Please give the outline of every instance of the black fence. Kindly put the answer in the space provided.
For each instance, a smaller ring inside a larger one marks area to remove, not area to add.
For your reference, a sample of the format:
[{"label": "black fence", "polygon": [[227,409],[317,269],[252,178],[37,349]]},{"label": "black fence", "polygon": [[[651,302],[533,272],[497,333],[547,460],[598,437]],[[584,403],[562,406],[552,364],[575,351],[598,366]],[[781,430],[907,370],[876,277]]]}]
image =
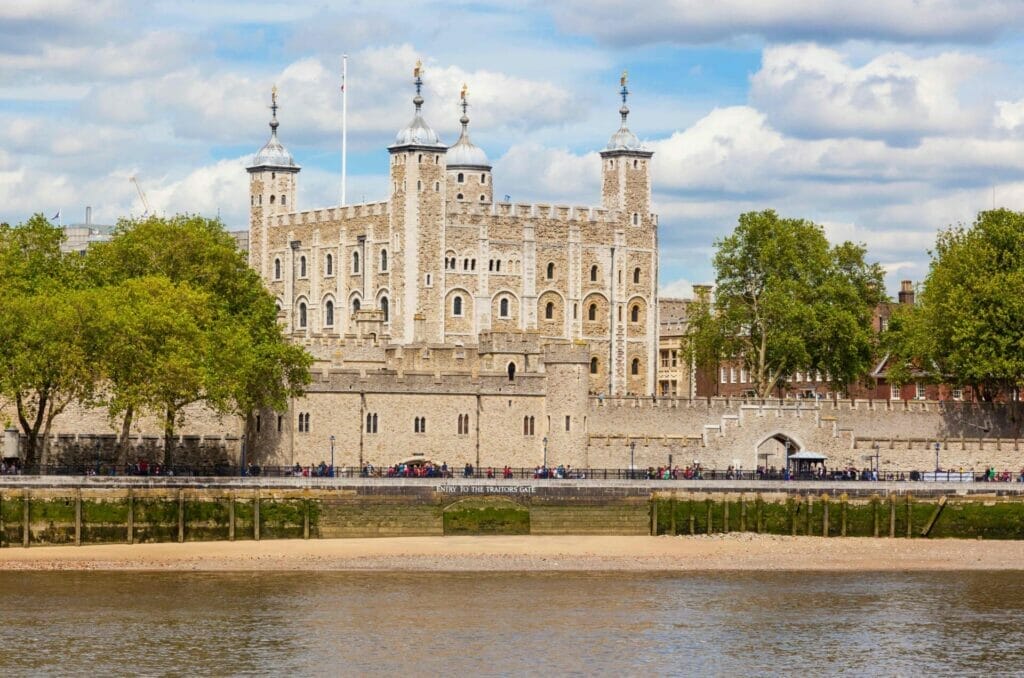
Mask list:
[{"label": "black fence", "polygon": [[250,465],[244,468],[230,465],[193,466],[132,465],[121,467],[101,463],[74,465],[47,465],[24,469],[13,466],[0,469],[0,475],[94,476],[115,477],[137,476],[146,477],[260,477],[357,478],[453,478],[507,480],[539,479],[544,480],[656,480],[686,482],[692,480],[840,481],[861,482],[896,481],[935,482],[1024,482],[1024,470],[1018,473],[986,471],[874,471],[867,469],[832,470],[824,473],[789,474],[785,470],[707,469],[698,467],[631,469],[587,469],[562,466],[551,468],[446,467],[409,465],[352,467],[310,466],[268,466]]}]

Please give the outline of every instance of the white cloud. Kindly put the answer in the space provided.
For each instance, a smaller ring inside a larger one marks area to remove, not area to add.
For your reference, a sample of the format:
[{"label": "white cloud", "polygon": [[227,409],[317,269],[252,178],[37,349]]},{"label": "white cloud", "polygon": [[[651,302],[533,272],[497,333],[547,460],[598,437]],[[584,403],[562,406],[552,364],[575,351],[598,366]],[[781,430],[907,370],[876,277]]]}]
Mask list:
[{"label": "white cloud", "polygon": [[1018,3],[1013,0],[863,0],[853,3],[843,0],[760,0],[753,2],[746,0],[646,0],[639,11],[627,11],[618,0],[568,0],[557,5],[553,12],[564,30],[590,35],[612,44],[701,43],[729,40],[754,35],[774,42],[812,39],[829,42],[856,39],[920,42],[987,42],[1024,24]]},{"label": "white cloud", "polygon": [[693,294],[693,283],[685,279],[676,279],[659,286],[659,297],[682,298],[692,298]]},{"label": "white cloud", "polygon": [[560,148],[550,148],[531,143],[513,145],[494,165],[496,197],[508,193],[514,202],[555,202],[559,204],[600,205],[601,162],[597,153],[577,155]]},{"label": "white cloud", "polygon": [[1016,101],[999,101],[996,103],[997,111],[994,121],[995,127],[1004,130],[1013,131],[1017,131],[1024,128],[1024,99]]},{"label": "white cloud", "polygon": [[983,119],[981,112],[963,107],[957,94],[961,85],[987,67],[987,62],[976,56],[958,53],[944,53],[934,57],[914,58],[898,51],[881,54],[860,67],[850,66],[847,57],[837,51],[810,44],[766,48],[761,67],[751,80],[751,101],[766,114],[774,126],[791,134],[810,137],[851,136],[899,140],[902,144],[925,135],[976,128]]}]

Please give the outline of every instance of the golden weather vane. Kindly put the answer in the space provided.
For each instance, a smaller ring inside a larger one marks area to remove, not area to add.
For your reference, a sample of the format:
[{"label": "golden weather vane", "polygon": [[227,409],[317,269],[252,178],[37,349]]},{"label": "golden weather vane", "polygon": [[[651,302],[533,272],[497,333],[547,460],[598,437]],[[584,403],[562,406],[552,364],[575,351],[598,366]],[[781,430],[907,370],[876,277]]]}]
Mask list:
[{"label": "golden weather vane", "polygon": [[621,74],[620,81],[620,86],[625,87],[627,83],[628,77],[628,73],[625,69]]},{"label": "golden weather vane", "polygon": [[468,92],[468,87],[466,83],[463,83],[460,94],[460,99],[465,100],[467,96]]},{"label": "golden weather vane", "polygon": [[415,78],[419,78],[421,74],[422,64],[421,60],[417,59],[414,69],[413,73]]},{"label": "golden weather vane", "polygon": [[276,106],[277,102],[277,98],[278,90],[275,83],[272,87],[272,105]]}]

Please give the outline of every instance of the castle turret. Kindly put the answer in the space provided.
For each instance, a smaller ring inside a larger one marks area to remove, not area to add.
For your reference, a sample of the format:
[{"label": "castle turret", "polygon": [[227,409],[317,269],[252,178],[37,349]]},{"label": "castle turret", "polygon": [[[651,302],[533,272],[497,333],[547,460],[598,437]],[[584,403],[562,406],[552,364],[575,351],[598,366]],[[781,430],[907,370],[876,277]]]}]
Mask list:
[{"label": "castle turret", "polygon": [[459,138],[455,144],[447,150],[446,156],[447,176],[449,193],[456,201],[490,204],[493,198],[493,190],[491,172],[492,168],[485,152],[471,141],[468,130],[469,119],[468,114],[467,87],[464,83],[461,91],[460,102],[462,113],[460,120],[462,130]]},{"label": "castle turret", "polygon": [[430,320],[426,323],[425,340],[433,342],[442,341],[440,317],[443,311],[443,290],[439,275],[443,267],[444,209],[446,188],[444,158],[446,147],[422,117],[422,64],[417,62],[414,72],[415,96],[413,100],[415,111],[413,120],[397,134],[395,143],[389,147],[392,188],[389,213],[394,240],[392,276],[394,307],[391,311],[391,333],[399,342],[408,343],[413,341],[415,314],[422,313]]},{"label": "castle turret", "polygon": [[627,125],[628,105],[627,72],[620,77],[621,123],[602,153],[602,199],[604,207],[619,213],[619,223],[611,256],[613,272],[610,282],[611,328],[610,371],[608,377],[609,393],[649,394],[654,392],[656,369],[652,356],[657,355],[657,318],[658,244],[656,219],[651,211],[650,161],[654,153],[647,150]]},{"label": "castle turret", "polygon": [[272,118],[269,124],[271,131],[270,139],[256,154],[247,170],[250,175],[250,215],[249,256],[250,265],[262,273],[264,279],[268,279],[267,260],[268,237],[266,223],[267,219],[277,215],[296,211],[297,175],[301,168],[280,142],[277,135],[279,123],[276,116],[278,107],[276,86],[272,88],[271,103]]}]

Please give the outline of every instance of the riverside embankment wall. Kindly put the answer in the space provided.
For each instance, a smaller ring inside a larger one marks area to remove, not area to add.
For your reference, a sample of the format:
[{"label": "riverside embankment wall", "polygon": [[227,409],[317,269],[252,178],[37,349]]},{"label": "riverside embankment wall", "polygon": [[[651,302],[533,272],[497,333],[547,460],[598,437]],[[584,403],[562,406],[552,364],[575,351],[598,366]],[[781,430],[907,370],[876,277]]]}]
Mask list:
[{"label": "riverside embankment wall", "polygon": [[970,484],[695,481],[506,481],[330,479],[287,479],[61,478],[21,477],[0,479],[0,547],[67,544],[408,536],[460,534],[631,535],[662,534],[702,534],[734,531],[829,536],[946,537],[1024,539],[1024,484]]}]

